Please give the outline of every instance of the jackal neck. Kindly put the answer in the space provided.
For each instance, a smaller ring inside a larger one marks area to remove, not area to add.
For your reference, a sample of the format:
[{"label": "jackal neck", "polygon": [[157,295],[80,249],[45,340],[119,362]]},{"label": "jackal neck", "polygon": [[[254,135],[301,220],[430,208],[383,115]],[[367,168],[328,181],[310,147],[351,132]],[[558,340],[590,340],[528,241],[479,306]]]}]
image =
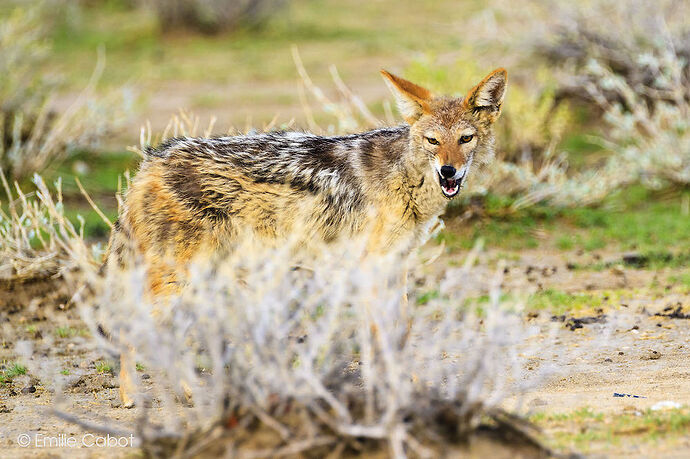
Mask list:
[{"label": "jackal neck", "polygon": [[380,198],[391,209],[399,209],[398,216],[401,221],[416,224],[438,216],[444,209],[447,201],[442,195],[432,163],[427,155],[415,148],[415,143],[411,136],[409,126],[405,125],[397,127],[379,130],[364,134],[364,138],[372,141],[359,150],[360,163],[368,170],[374,183],[379,184]]}]

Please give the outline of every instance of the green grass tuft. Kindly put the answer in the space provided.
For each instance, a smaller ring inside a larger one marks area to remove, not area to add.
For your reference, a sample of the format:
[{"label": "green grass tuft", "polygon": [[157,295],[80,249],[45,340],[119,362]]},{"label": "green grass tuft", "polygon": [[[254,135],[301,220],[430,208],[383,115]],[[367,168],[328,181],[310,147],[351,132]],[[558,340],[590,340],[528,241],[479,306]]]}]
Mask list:
[{"label": "green grass tuft", "polygon": [[112,372],[112,366],[109,362],[102,360],[100,360],[95,362],[95,368],[98,373],[108,373]]},{"label": "green grass tuft", "polygon": [[684,435],[690,427],[690,412],[687,407],[676,409],[658,411],[646,410],[639,412],[608,414],[594,411],[592,408],[586,407],[570,413],[554,413],[550,414],[538,413],[531,416],[529,420],[545,431],[543,440],[557,450],[568,450],[574,447],[581,452],[606,451],[607,448],[615,447],[624,441],[626,445],[650,443],[658,441],[662,437],[676,437]]},{"label": "green grass tuft", "polygon": [[419,297],[418,296],[416,301],[418,305],[423,305],[427,304],[430,300],[436,299],[440,297],[440,292],[437,290],[432,290],[422,293]]},{"label": "green grass tuft", "polygon": [[60,338],[70,338],[74,336],[76,336],[77,332],[76,329],[69,327],[57,327],[55,330],[55,335]]},{"label": "green grass tuft", "polygon": [[17,376],[26,374],[27,370],[25,366],[15,362],[12,363],[5,363],[5,367],[0,373],[0,384],[4,384],[10,381]]},{"label": "green grass tuft", "polygon": [[527,309],[538,311],[545,310],[555,314],[561,314],[580,310],[600,307],[603,303],[602,297],[598,295],[581,293],[573,294],[554,289],[546,289],[546,290],[538,292],[531,296],[527,304]]}]

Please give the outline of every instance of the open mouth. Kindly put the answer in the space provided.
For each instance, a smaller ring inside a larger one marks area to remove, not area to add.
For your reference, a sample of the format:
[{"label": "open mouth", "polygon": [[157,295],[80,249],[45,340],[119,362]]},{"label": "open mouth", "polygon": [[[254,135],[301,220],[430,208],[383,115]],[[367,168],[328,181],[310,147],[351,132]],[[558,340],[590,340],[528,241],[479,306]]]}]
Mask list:
[{"label": "open mouth", "polygon": [[448,179],[443,177],[439,175],[439,180],[442,191],[445,197],[450,199],[456,196],[460,190],[464,176],[464,175],[458,178],[452,178]]}]

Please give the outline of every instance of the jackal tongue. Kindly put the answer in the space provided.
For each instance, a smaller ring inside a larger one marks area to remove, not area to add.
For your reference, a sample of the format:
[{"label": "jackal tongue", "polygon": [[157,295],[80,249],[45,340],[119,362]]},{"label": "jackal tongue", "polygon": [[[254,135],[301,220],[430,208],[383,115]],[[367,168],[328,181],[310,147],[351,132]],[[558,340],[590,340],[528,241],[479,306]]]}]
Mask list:
[{"label": "jackal tongue", "polygon": [[456,180],[452,179],[444,179],[444,183],[442,184],[447,190],[451,191],[455,188],[456,184]]}]

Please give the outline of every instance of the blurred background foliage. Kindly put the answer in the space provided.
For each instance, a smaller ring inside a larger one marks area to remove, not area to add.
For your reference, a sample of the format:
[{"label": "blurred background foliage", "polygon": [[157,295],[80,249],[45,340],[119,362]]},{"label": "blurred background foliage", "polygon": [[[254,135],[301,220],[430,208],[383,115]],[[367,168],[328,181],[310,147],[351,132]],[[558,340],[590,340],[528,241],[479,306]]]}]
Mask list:
[{"label": "blurred background foliage", "polygon": [[[157,141],[180,108],[192,113],[183,132],[200,131],[212,120],[214,134],[267,128],[311,129],[333,134],[399,122],[377,70],[384,67],[440,92],[461,95],[492,69],[503,65],[509,69],[510,83],[503,117],[498,124],[498,158],[487,170],[475,175],[464,198],[455,201],[449,215],[504,217],[539,212],[537,206],[559,209],[610,205],[610,197],[636,184],[686,200],[690,178],[690,129],[688,125],[690,34],[688,2],[665,0],[661,2],[594,0],[576,4],[568,2],[445,0],[421,3],[416,1],[258,0],[52,0],[32,1],[0,0],[0,166],[9,177],[25,182],[37,171],[50,180],[62,175],[66,195],[75,194],[75,211],[90,215],[79,195],[73,176],[79,177],[111,217],[117,212],[113,195],[122,171],[135,168],[139,157],[125,150],[128,145]],[[99,237],[109,230],[97,216],[86,217],[89,230]],[[293,49],[297,50],[303,73],[298,72]]]}]

